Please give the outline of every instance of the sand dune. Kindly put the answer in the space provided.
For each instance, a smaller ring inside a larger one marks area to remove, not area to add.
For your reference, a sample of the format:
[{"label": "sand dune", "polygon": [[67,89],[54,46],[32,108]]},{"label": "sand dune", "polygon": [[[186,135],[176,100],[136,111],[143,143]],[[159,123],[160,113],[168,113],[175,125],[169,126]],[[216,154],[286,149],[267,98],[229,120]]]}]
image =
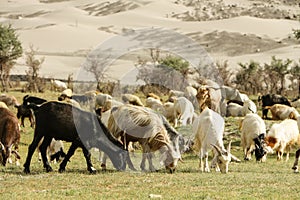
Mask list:
[{"label": "sand dune", "polygon": [[[252,59],[261,62],[268,62],[273,55],[282,58],[298,59],[300,54],[300,43],[292,38],[292,30],[300,28],[300,24],[295,13],[300,13],[300,8],[297,1],[269,0],[265,2],[261,0],[254,1],[244,0],[225,0],[219,1],[215,0],[203,1],[201,5],[197,1],[177,0],[112,0],[108,1],[90,0],[75,0],[71,1],[55,0],[9,0],[0,2],[0,23],[11,24],[16,29],[25,50],[32,44],[38,49],[38,56],[46,58],[41,70],[43,76],[67,79],[68,74],[76,74],[85,60],[86,54],[106,41],[112,41],[114,37],[127,31],[135,30],[143,28],[160,27],[174,31],[191,38],[206,49],[214,60],[228,60],[232,67],[236,68],[238,62],[248,62]],[[124,56],[113,63],[109,72],[108,76],[117,79],[124,76],[127,72],[134,68],[134,64],[137,60],[138,55],[134,54],[130,56]],[[19,59],[13,73],[25,74],[24,57]]]}]

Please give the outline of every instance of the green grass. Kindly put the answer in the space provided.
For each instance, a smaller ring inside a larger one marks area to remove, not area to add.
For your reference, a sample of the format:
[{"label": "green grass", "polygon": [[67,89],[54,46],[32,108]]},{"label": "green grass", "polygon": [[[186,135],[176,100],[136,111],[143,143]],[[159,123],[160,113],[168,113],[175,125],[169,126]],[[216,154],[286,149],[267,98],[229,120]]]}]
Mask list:
[{"label": "green grass", "polygon": [[[108,162],[108,171],[102,171],[96,156],[91,157],[95,168],[99,171],[93,175],[88,173],[86,169],[86,164],[81,149],[77,150],[71,160],[67,165],[65,173],[58,173],[59,164],[51,164],[54,170],[51,174],[45,172],[35,153],[32,159],[31,166],[31,175],[23,174],[23,164],[26,158],[28,145],[31,143],[33,136],[33,129],[29,127],[28,121],[26,121],[26,128],[22,131],[21,136],[20,153],[22,158],[20,167],[8,164],[6,167],[0,166],[0,199],[117,199],[148,199],[150,194],[154,194],[161,195],[163,199],[273,199],[299,199],[300,189],[297,183],[299,182],[300,174],[294,174],[291,168],[294,160],[294,153],[291,153],[289,162],[281,161],[277,161],[275,155],[268,155],[266,163],[257,163],[253,160],[248,162],[234,163],[230,163],[228,175],[212,171],[211,173],[201,173],[198,168],[199,164],[199,158],[193,153],[183,155],[184,163],[179,163],[175,174],[168,174],[164,169],[154,173],[127,170],[123,172],[118,172]],[[232,139],[232,153],[241,159],[243,158],[238,127],[240,118],[226,118],[226,135],[224,139],[225,146]],[[39,94],[40,97],[49,97],[48,99],[56,99],[57,95],[50,93]],[[190,127],[179,129],[186,135],[191,134]],[[18,93],[13,93],[20,101],[24,94]],[[67,150],[70,144],[65,143],[65,147]],[[136,169],[140,166],[137,158]],[[274,122],[268,121],[268,126]]]}]

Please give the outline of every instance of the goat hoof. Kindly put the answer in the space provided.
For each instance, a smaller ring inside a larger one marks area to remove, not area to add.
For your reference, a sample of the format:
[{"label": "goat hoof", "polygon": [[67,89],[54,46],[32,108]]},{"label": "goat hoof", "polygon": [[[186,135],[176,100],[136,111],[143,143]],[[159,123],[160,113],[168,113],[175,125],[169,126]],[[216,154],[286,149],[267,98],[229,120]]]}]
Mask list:
[{"label": "goat hoof", "polygon": [[28,168],[24,168],[23,172],[26,174],[30,174],[30,169]]},{"label": "goat hoof", "polygon": [[87,170],[92,174],[96,174],[97,170],[93,167],[91,167]]},{"label": "goat hoof", "polygon": [[65,168],[59,168],[59,173],[61,173],[65,172]]},{"label": "goat hoof", "polygon": [[46,172],[52,172],[54,170],[50,167],[46,167]]}]

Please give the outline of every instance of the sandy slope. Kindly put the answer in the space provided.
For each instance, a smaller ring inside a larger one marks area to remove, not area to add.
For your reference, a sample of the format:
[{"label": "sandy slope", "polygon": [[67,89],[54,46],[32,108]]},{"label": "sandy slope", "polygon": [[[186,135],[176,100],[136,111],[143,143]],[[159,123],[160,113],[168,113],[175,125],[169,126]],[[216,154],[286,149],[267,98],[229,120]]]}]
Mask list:
[{"label": "sandy slope", "polygon": [[[85,54],[108,40],[113,40],[114,36],[121,34],[127,31],[141,28],[158,27],[166,28],[192,38],[205,47],[214,60],[228,60],[232,67],[237,67],[237,62],[247,62],[251,59],[261,62],[269,62],[272,55],[282,58],[298,59],[300,54],[300,45],[290,38],[293,29],[300,28],[299,22],[295,20],[262,18],[246,16],[241,16],[225,19],[201,21],[184,21],[173,16],[179,13],[194,13],[194,7],[186,5],[185,1],[179,2],[172,0],[122,0],[116,1],[82,0],[64,1],[49,3],[42,3],[36,0],[0,0],[0,23],[11,24],[16,29],[24,48],[27,49],[31,43],[39,50],[39,56],[45,56],[45,62],[41,71],[42,75],[46,76],[66,79],[69,73],[75,74],[85,59]],[[133,56],[126,56],[113,63],[109,72],[109,76],[117,79],[123,76],[128,70],[133,69],[137,58]],[[232,1],[224,0],[224,5],[234,5],[246,7],[253,6],[253,2],[245,0]],[[276,4],[281,1],[275,1],[274,5],[278,8],[292,12],[299,10],[296,5]],[[24,58],[20,58],[13,73],[25,73]],[[205,2],[217,2],[213,0]]]}]

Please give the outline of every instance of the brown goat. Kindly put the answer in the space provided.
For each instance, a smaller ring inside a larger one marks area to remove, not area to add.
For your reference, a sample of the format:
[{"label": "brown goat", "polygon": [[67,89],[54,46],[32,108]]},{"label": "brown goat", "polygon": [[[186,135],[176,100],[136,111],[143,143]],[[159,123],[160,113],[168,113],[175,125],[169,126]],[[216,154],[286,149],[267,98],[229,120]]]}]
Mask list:
[{"label": "brown goat", "polygon": [[[20,132],[18,120],[16,116],[9,110],[5,108],[0,108],[0,151],[1,163],[5,166],[12,152],[15,156],[16,158],[16,165],[19,165],[19,162],[20,156],[18,152],[18,146],[20,139]],[[14,146],[14,150],[12,151],[12,146]]]}]

